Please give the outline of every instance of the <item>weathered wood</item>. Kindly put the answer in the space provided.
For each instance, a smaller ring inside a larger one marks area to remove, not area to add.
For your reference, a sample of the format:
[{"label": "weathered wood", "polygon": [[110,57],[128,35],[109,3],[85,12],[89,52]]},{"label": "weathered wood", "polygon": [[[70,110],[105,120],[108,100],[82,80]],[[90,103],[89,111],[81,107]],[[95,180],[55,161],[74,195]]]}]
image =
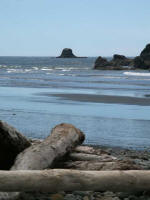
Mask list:
[{"label": "weathered wood", "polygon": [[113,156],[109,155],[104,155],[106,154],[100,155],[96,155],[81,153],[73,153],[69,154],[69,156],[71,160],[84,161],[97,161],[106,162],[110,162],[114,160],[117,160],[117,158]]},{"label": "weathered wood", "polygon": [[[61,124],[56,126],[56,127],[52,129],[50,136],[47,137],[43,142],[37,143],[28,148],[17,156],[16,160],[11,170],[33,170],[44,169],[52,167],[52,166],[56,160],[61,159],[64,155],[72,150],[76,145],[81,144],[84,140],[85,136],[84,135],[81,131],[70,124]],[[7,199],[15,199],[19,197],[19,193],[8,193],[0,192],[0,200]],[[2,179],[0,179],[1,183]]]},{"label": "weathered wood", "polygon": [[74,152],[82,153],[91,154],[100,155],[105,154],[109,154],[107,152],[101,149],[92,147],[93,146],[87,146],[83,145],[85,146],[81,145],[83,146],[80,145],[78,146],[74,149]]},{"label": "weathered wood", "polygon": [[18,155],[14,164],[11,170],[34,170],[50,168],[54,162],[55,161],[61,158],[67,153],[71,151],[73,147],[77,145],[82,143],[84,139],[84,135],[81,131],[70,124],[60,124],[53,128],[51,134],[41,143],[33,145]]},{"label": "weathered wood", "polygon": [[5,170],[10,169],[10,168],[13,164],[16,157],[19,153],[23,151],[23,150],[31,145],[30,141],[17,130],[13,127],[9,125],[5,122],[4,121],[0,121],[0,169],[4,169]]},{"label": "weathered wood", "polygon": [[89,161],[69,161],[65,162],[59,162],[57,166],[56,164],[56,168],[72,169],[83,170],[103,170],[101,171],[110,170],[138,170],[142,169],[141,166],[138,165],[131,161],[119,161],[105,162]]},{"label": "weathered wood", "polygon": [[42,170],[44,171],[36,170],[10,171],[0,171],[0,191],[12,191],[10,192],[19,191],[29,191],[48,192],[69,191],[98,191],[131,192],[150,191],[149,182],[150,184],[150,171],[139,170],[131,171],[133,170],[127,171],[85,171],[73,170],[55,169],[53,170]]}]

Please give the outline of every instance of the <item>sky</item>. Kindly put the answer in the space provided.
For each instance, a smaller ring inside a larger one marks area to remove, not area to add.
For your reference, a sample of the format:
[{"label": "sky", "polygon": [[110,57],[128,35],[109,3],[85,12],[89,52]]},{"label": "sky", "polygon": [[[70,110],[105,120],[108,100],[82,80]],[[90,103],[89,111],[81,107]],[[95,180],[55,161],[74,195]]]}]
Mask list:
[{"label": "sky", "polygon": [[127,56],[138,56],[147,43],[150,43],[150,0],[0,0],[0,56],[58,56],[61,52],[63,48],[72,48],[74,53],[78,56],[111,56],[114,54],[123,54]]}]

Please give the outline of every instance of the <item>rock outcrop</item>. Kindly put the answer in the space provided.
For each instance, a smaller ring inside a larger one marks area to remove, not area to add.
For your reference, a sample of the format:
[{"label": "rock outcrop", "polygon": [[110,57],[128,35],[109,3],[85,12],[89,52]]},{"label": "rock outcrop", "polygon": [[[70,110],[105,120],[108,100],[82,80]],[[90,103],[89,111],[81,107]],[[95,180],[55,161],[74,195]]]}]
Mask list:
[{"label": "rock outcrop", "polygon": [[68,48],[67,48],[63,49],[63,50],[60,56],[56,58],[75,58],[77,57],[73,54],[72,49]]},{"label": "rock outcrop", "polygon": [[96,59],[94,68],[97,69],[105,69],[111,67],[108,65],[110,65],[108,61],[106,61],[108,60],[100,56]]},{"label": "rock outcrop", "polygon": [[84,56],[85,57],[81,56],[83,57],[76,56],[74,55],[72,49],[68,48],[67,48],[63,49],[63,50],[60,56],[59,56],[55,58],[88,58]]},{"label": "rock outcrop", "polygon": [[113,58],[110,63],[110,65],[114,66],[115,67],[123,67],[132,66],[133,64],[133,60],[128,58],[123,55],[121,55],[115,54],[113,57]]},{"label": "rock outcrop", "polygon": [[94,69],[111,70],[120,70],[129,69],[131,65],[132,67],[133,63],[133,60],[126,57],[122,55],[115,54],[113,57],[114,58],[110,61],[107,61],[107,59],[100,57],[97,58],[95,62]]},{"label": "rock outcrop", "polygon": [[114,54],[113,59],[116,60],[125,60],[126,58],[124,55]]},{"label": "rock outcrop", "polygon": [[144,69],[150,69],[150,44],[147,44],[143,51],[141,52],[140,56],[135,57],[134,62],[134,66],[135,68]]}]

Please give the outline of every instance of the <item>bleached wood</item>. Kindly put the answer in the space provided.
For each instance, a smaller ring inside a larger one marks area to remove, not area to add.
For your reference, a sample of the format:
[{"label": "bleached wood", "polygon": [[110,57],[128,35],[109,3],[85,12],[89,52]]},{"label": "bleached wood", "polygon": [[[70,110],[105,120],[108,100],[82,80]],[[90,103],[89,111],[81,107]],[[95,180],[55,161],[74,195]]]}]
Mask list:
[{"label": "bleached wood", "polygon": [[82,143],[84,139],[84,135],[81,131],[70,124],[60,124],[53,128],[50,135],[42,142],[38,144],[33,145],[18,155],[16,160],[11,170],[37,170],[49,168],[54,164],[55,160],[57,160],[61,158],[67,153],[71,151],[75,146]]},{"label": "bleached wood", "polygon": [[51,170],[39,170],[7,171],[0,171],[0,191],[12,191],[10,192],[19,191],[35,191],[48,192],[71,191],[77,191],[75,190],[82,191],[102,191],[127,192],[150,191],[150,171],[139,170],[131,171],[133,170],[127,171],[86,171],[72,170],[56,169]]},{"label": "bleached wood", "polygon": [[109,155],[101,154],[103,155],[97,155],[82,153],[72,153],[69,155],[70,159],[77,161],[75,160],[80,161],[92,161],[111,162],[115,160],[117,160],[117,158],[113,156]]},{"label": "bleached wood", "polygon": [[[53,128],[50,135],[44,141],[40,143],[36,143],[36,144],[31,146],[17,156],[16,160],[14,164],[11,169],[12,170],[39,170],[49,168],[51,168],[54,163],[58,160],[62,158],[65,154],[71,151],[77,145],[82,143],[84,139],[84,135],[81,131],[70,124],[60,124]],[[15,199],[19,197],[19,193],[8,193],[0,192],[0,200],[7,199],[5,200],[11,199]],[[5,179],[0,179],[0,185],[1,183],[5,184]],[[12,190],[8,190],[6,191],[10,191]],[[8,178],[7,181],[9,182]],[[14,184],[16,183],[15,181]]]},{"label": "bleached wood", "polygon": [[140,165],[133,163],[135,162],[129,161],[119,161],[105,162],[89,161],[69,161],[65,162],[59,162],[58,168],[62,168],[62,165],[65,169],[69,169],[86,170],[99,170],[103,171],[116,170],[138,170],[142,169]]},{"label": "bleached wood", "polygon": [[92,147],[92,146],[78,145],[74,150],[74,152],[82,153],[89,154],[93,154],[97,155],[108,154],[107,152],[101,149]]}]

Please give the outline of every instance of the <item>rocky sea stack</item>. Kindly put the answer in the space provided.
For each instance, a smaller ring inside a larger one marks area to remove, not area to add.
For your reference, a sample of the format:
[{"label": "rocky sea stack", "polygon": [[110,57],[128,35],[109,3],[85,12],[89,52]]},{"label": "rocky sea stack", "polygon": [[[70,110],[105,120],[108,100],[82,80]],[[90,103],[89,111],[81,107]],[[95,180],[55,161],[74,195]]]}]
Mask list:
[{"label": "rocky sea stack", "polygon": [[64,48],[60,56],[56,58],[74,58],[78,57],[74,55],[72,51],[73,50],[69,48],[65,48],[65,50]]},{"label": "rocky sea stack", "polygon": [[88,58],[86,57],[79,57],[74,55],[72,49],[68,48],[67,48],[63,49],[63,50],[60,56],[56,57],[59,58]]},{"label": "rocky sea stack", "polygon": [[123,55],[120,55],[116,54],[112,57],[114,58],[110,61],[107,61],[107,59],[100,57],[99,57],[96,59],[94,69],[109,70],[118,70],[129,69],[131,65],[132,67],[133,63],[133,60],[128,58]]},{"label": "rocky sea stack", "polygon": [[114,67],[126,67],[134,65],[133,64],[133,59],[130,59],[124,56],[125,55],[120,55],[116,54],[112,57],[114,58],[110,61],[110,65]]},{"label": "rocky sea stack", "polygon": [[141,52],[140,56],[135,57],[134,62],[134,66],[135,68],[146,69],[150,69],[150,44],[147,44],[143,51]]},{"label": "rocky sea stack", "polygon": [[109,65],[109,61],[108,63],[107,59],[104,58],[100,56],[96,59],[94,69],[105,69],[110,67]]}]

